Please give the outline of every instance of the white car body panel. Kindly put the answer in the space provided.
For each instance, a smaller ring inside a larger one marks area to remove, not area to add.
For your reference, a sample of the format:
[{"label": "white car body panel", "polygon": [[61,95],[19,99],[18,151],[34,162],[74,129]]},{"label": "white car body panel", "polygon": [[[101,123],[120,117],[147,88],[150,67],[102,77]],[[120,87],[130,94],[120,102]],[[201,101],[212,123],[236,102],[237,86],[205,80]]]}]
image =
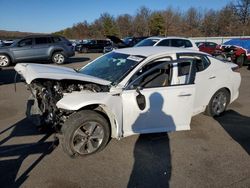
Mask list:
[{"label": "white car body panel", "polygon": [[110,93],[105,92],[95,93],[88,91],[83,91],[81,92],[74,92],[66,95],[60,100],[56,104],[58,108],[75,111],[77,111],[84,107],[91,105],[100,105],[101,109],[105,111],[109,118],[111,124],[112,130],[112,137],[117,138],[121,137],[122,129],[121,131],[122,125],[122,104],[121,97],[116,93]]},{"label": "white car body panel", "polygon": [[109,85],[110,83],[111,82],[102,79],[78,73],[73,69],[69,68],[56,66],[51,65],[47,65],[28,63],[18,63],[14,68],[26,81],[26,83],[30,84],[33,80],[37,79],[42,78],[57,80],[65,80],[63,79],[77,80],[89,82],[91,82],[103,85]]},{"label": "white car body panel", "polygon": [[184,85],[180,86],[167,87],[155,88],[147,88],[140,91],[146,98],[146,106],[144,110],[140,110],[135,99],[138,94],[135,90],[127,90],[122,93],[123,107],[123,126],[124,136],[129,136],[135,134],[142,133],[165,132],[177,131],[190,129],[190,124],[192,113],[192,109],[194,97],[195,87],[194,85]]}]

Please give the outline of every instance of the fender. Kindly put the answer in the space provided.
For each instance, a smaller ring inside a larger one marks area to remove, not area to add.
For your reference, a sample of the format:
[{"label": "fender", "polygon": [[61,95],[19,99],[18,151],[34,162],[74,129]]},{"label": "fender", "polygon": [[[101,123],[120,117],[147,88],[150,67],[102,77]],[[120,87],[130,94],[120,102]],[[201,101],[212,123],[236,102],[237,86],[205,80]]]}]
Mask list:
[{"label": "fender", "polygon": [[111,124],[112,137],[117,138],[119,139],[122,135],[122,101],[120,96],[118,95],[112,95],[112,93],[105,92],[95,93],[88,91],[83,91],[79,92],[74,92],[69,94],[65,94],[63,98],[57,102],[56,106],[60,109],[63,109],[72,111],[76,111],[81,110],[81,109],[90,105],[97,105],[102,108],[107,115]]},{"label": "fender", "polygon": [[57,51],[62,51],[64,54],[65,50],[63,48],[59,47],[53,48],[51,47],[49,50],[49,57],[52,57],[52,54]]}]

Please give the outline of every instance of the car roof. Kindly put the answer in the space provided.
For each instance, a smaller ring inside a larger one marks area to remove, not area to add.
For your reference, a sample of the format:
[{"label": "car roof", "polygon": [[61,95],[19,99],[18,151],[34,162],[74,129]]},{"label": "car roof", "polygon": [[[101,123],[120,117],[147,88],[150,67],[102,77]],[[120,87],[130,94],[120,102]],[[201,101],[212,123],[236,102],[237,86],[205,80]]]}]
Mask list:
[{"label": "car roof", "polygon": [[151,37],[146,38],[149,39],[156,39],[160,40],[165,39],[178,39],[191,40],[189,39],[184,37],[170,36],[166,37],[160,36],[153,36]]},{"label": "car roof", "polygon": [[163,54],[167,54],[184,53],[192,53],[207,54],[202,52],[195,50],[184,48],[169,47],[155,46],[146,46],[144,47],[140,47],[124,48],[115,50],[115,52],[132,55],[134,55],[148,57],[152,55]]},{"label": "car roof", "polygon": [[59,35],[49,34],[35,34],[33,35],[29,35],[22,38],[23,39],[27,38],[31,38],[44,37],[63,37]]}]

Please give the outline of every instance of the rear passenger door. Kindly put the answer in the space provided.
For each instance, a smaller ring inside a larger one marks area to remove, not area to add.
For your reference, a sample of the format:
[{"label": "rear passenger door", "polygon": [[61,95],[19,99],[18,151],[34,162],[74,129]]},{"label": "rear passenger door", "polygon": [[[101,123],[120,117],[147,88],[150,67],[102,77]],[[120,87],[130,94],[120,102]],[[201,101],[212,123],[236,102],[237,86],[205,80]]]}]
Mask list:
[{"label": "rear passenger door", "polygon": [[38,58],[48,58],[49,54],[49,49],[51,45],[52,41],[53,40],[49,37],[37,37],[35,38],[34,39],[34,47],[33,45],[34,52],[33,50],[34,55]]},{"label": "rear passenger door", "polygon": [[[191,58],[195,60],[196,75],[195,82],[196,94],[194,102],[194,114],[197,114],[204,111],[209,101],[211,96],[210,91],[212,91],[213,84],[216,82],[216,73],[212,70],[212,66],[210,66],[210,62],[206,55],[200,54],[195,54],[190,53],[186,54],[182,53],[177,55],[177,58],[180,59],[187,58]],[[186,78],[188,66],[186,65],[187,66],[179,67],[178,75],[179,81],[187,79]]]}]

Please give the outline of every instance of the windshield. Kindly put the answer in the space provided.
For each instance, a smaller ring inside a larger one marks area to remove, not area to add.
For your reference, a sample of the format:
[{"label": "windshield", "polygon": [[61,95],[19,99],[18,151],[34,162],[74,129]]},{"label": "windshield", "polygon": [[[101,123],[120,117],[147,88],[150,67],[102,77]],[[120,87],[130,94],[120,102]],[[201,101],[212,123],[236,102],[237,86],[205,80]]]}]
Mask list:
[{"label": "windshield", "polygon": [[95,60],[86,66],[79,70],[80,73],[100,78],[107,80],[113,83],[118,83],[139,63],[146,58],[144,58],[144,57],[118,53],[116,52],[112,52],[110,53],[105,55]]},{"label": "windshield", "polygon": [[157,41],[158,43],[159,39],[145,39],[143,40],[137,44],[136,43],[135,47],[144,46],[153,46]]}]

